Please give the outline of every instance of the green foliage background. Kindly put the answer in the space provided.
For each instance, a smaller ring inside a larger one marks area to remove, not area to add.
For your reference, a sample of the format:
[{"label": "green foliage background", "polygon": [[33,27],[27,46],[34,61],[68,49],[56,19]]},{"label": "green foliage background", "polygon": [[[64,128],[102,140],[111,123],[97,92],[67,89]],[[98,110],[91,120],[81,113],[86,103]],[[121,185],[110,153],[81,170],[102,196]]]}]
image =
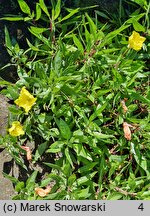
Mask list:
[{"label": "green foliage background", "polygon": [[[18,98],[20,89],[24,86],[37,98],[37,102],[27,116],[23,110],[12,103],[10,109],[9,128],[14,120],[21,121],[26,135],[18,137],[13,137],[8,134],[0,138],[2,143],[19,165],[24,168],[27,175],[26,182],[7,175],[12,181],[18,194],[12,199],[105,199],[109,200],[126,199],[150,199],[150,193],[150,121],[149,107],[150,103],[149,76],[149,38],[150,34],[149,27],[149,12],[150,4],[146,1],[131,1],[136,3],[141,7],[129,16],[118,28],[114,28],[115,18],[106,15],[102,12],[96,10],[93,18],[79,8],[67,9],[65,15],[61,15],[61,1],[52,1],[52,7],[47,7],[43,0],[39,0],[36,6],[36,11],[32,12],[24,0],[17,0],[24,15],[2,18],[11,21],[23,20],[30,23],[29,31],[33,35],[34,41],[27,40],[28,48],[24,50],[20,48],[17,42],[13,45],[7,29],[5,27],[5,38],[7,49],[17,69],[17,73],[19,78],[15,85],[2,80],[0,84],[7,88],[1,92],[13,101]],[[138,52],[128,48],[128,38],[134,29],[147,38],[142,50]],[[51,192],[44,198],[39,197],[33,190],[37,187],[45,187],[51,184]],[[132,139],[129,141],[125,139],[123,129],[123,121],[131,124]],[[32,161],[28,162],[26,158],[26,152],[21,149],[21,145],[29,145],[32,149]],[[124,114],[121,102],[125,100],[128,111]],[[107,20],[106,24],[101,22],[101,16]]]}]

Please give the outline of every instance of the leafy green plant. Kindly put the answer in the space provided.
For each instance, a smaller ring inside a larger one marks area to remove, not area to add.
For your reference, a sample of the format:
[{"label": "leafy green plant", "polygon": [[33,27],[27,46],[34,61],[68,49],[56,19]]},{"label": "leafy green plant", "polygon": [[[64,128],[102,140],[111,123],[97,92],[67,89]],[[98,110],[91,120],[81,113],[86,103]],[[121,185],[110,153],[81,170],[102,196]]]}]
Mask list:
[{"label": "leafy green plant", "polygon": [[[73,10],[69,9],[69,14],[63,17],[61,13],[61,1],[53,2],[51,10],[45,5],[44,0],[40,0],[36,5],[36,12],[32,12],[23,0],[18,0],[21,9],[28,17],[22,17],[4,18],[11,21],[21,19],[32,22],[29,30],[36,40],[31,42],[27,38],[28,50],[22,50],[17,43],[13,46],[7,28],[5,29],[6,41],[6,46],[16,65],[19,80],[1,92],[13,101],[10,107],[9,134],[1,138],[3,143],[19,165],[26,169],[29,178],[24,182],[7,176],[16,184],[15,188],[18,193],[13,199],[111,199],[149,199],[150,172],[149,143],[150,138],[149,133],[149,107],[150,103],[149,82],[149,70],[143,60],[143,54],[148,54],[149,38],[142,36],[133,40],[132,31],[128,36],[126,30],[133,27],[133,16],[127,20],[118,28],[110,32],[106,25],[94,20],[87,13],[78,14],[79,8]],[[134,18],[137,22],[144,15],[136,14]],[[19,129],[11,124],[16,121],[20,122]],[[141,45],[137,52],[135,48],[140,41]],[[46,196],[41,197],[39,187]],[[20,103],[20,96],[25,104]],[[130,45],[129,36],[133,44]],[[14,136],[10,131],[16,132]],[[45,20],[45,26],[41,26]],[[36,25],[31,21],[37,21]],[[144,33],[145,28],[141,29]],[[21,96],[23,91],[25,95]],[[17,132],[21,131],[22,135]],[[32,158],[27,157],[32,155]]]}]

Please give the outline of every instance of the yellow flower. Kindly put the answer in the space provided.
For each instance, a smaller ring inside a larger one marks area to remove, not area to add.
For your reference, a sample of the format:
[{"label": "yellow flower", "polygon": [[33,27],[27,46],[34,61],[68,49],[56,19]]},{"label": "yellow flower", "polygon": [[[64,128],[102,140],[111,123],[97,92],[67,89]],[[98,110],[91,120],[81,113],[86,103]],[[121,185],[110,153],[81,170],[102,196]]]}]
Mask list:
[{"label": "yellow flower", "polygon": [[12,123],[12,127],[10,129],[9,127],[9,131],[8,129],[10,135],[13,136],[17,136],[24,135],[25,132],[23,131],[23,127],[20,123],[19,121],[15,121]]},{"label": "yellow flower", "polygon": [[37,99],[38,98],[35,98],[27,91],[25,87],[22,87],[19,98],[14,101],[17,105],[24,108],[26,113],[30,112],[29,111],[32,107]]},{"label": "yellow flower", "polygon": [[134,31],[133,32],[132,34],[129,38],[129,48],[131,48],[137,51],[138,51],[142,48],[143,42],[147,39],[144,37],[140,36],[140,34]]}]

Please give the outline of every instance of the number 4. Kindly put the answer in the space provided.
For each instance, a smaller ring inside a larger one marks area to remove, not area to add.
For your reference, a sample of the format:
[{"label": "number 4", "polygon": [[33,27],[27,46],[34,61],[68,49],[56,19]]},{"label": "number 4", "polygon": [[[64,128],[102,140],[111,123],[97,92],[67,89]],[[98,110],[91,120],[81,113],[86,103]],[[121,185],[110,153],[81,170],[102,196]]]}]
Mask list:
[{"label": "number 4", "polygon": [[144,209],[143,203],[141,203],[138,208],[139,210],[143,211]]}]

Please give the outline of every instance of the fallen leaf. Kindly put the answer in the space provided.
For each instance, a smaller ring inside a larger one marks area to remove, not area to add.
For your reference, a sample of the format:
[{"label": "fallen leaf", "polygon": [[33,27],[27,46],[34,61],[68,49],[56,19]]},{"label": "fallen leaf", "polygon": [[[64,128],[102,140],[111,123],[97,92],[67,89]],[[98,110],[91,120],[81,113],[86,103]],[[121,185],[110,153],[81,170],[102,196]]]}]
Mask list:
[{"label": "fallen leaf", "polygon": [[129,110],[128,109],[126,105],[124,100],[122,100],[121,103],[123,110],[124,114],[125,113]]},{"label": "fallen leaf", "polygon": [[29,147],[25,146],[21,146],[21,148],[25,150],[27,153],[27,159],[28,161],[32,159],[32,155],[31,150]]},{"label": "fallen leaf", "polygon": [[35,188],[35,190],[36,194],[40,196],[41,197],[45,197],[49,192],[50,194],[51,189],[50,185],[49,187],[48,185],[46,189],[40,188]]},{"label": "fallen leaf", "polygon": [[131,132],[130,127],[131,127],[133,126],[127,123],[128,122],[123,122],[123,126],[124,136],[126,139],[130,141],[131,139]]}]

